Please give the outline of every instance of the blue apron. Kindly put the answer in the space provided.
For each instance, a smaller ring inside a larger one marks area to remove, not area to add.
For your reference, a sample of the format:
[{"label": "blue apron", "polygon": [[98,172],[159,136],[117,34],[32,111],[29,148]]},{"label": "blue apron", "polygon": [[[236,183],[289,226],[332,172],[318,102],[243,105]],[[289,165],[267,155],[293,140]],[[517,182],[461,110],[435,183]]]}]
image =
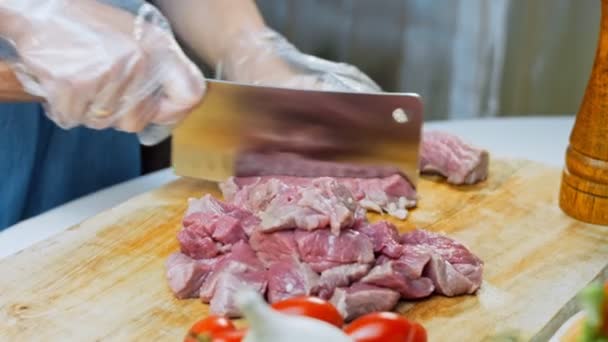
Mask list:
[{"label": "blue apron", "polygon": [[67,130],[61,129],[46,117],[39,104],[0,104],[0,180],[0,230],[29,217],[33,216],[73,199],[140,175],[140,153],[138,141],[135,135],[109,130],[97,131],[85,128],[78,128]]}]

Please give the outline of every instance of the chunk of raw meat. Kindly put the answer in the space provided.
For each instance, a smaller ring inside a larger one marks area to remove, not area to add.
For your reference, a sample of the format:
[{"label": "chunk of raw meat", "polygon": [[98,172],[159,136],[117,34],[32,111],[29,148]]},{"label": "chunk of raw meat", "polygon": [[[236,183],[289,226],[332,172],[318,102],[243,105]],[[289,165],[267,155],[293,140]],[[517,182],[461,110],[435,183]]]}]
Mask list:
[{"label": "chunk of raw meat", "polygon": [[[217,256],[221,251],[220,246],[210,237],[202,224],[200,226],[196,225],[190,225],[179,231],[177,237],[180,244],[181,252],[190,257],[197,259],[205,259]],[[193,220],[192,216],[197,214],[190,215],[189,220]]]},{"label": "chunk of raw meat", "polygon": [[339,235],[336,236],[326,229],[311,231],[295,230],[295,238],[301,260],[309,264],[315,272],[322,272],[330,268],[341,265],[353,263],[372,263],[374,260],[373,245],[370,239],[365,235],[355,230],[349,229],[341,231]]},{"label": "chunk of raw meat", "polygon": [[228,317],[239,317],[241,314],[236,304],[235,297],[236,293],[243,288],[250,288],[264,295],[267,285],[267,276],[265,271],[256,271],[252,272],[223,272],[219,275],[214,293],[210,301],[210,313],[218,315],[224,315]]},{"label": "chunk of raw meat", "polygon": [[221,258],[198,260],[193,259],[182,253],[177,252],[170,255],[166,262],[167,278],[169,286],[176,297],[181,299],[194,297],[198,296],[199,290],[204,281],[215,265]]},{"label": "chunk of raw meat", "polygon": [[[258,218],[250,212],[230,203],[221,202],[217,200],[210,195],[206,195],[199,199],[190,199],[188,208],[183,221],[184,229],[193,226],[200,227],[217,240],[223,243],[233,243],[244,238],[244,233],[250,234],[260,223]],[[227,221],[215,222],[220,219],[223,219]],[[219,228],[219,233],[214,231]]]},{"label": "chunk of raw meat", "polygon": [[432,279],[438,293],[448,296],[452,296],[464,294],[472,294],[480,287],[481,283],[483,268],[483,262],[463,245],[445,236],[419,229],[402,235],[401,240],[402,243],[415,246],[430,253],[432,257],[424,271],[424,275]]},{"label": "chunk of raw meat", "polygon": [[391,311],[398,303],[400,296],[398,292],[390,289],[360,283],[356,283],[347,288],[336,288],[330,301],[338,310],[346,321],[349,321],[360,316],[373,312],[382,311]]},{"label": "chunk of raw meat", "polygon": [[429,261],[431,257],[429,253],[420,251],[413,247],[403,249],[405,250],[399,259],[379,258],[376,265],[360,282],[388,288],[398,291],[404,299],[416,299],[426,297],[433,293],[435,287],[432,280],[427,277],[423,277],[422,274],[425,266]]},{"label": "chunk of raw meat", "polygon": [[385,212],[394,217],[401,219],[405,219],[408,213],[407,209],[416,206],[417,197],[416,192],[409,181],[399,175],[395,174],[384,178],[359,179],[347,178],[337,180],[342,184],[346,186],[353,194],[361,206],[368,210],[380,213]]},{"label": "chunk of raw meat", "polygon": [[403,251],[403,247],[400,242],[400,236],[395,226],[391,223],[387,221],[381,221],[371,224],[362,224],[357,230],[369,237],[373,244],[374,248],[374,252],[383,254],[393,258],[399,258]]},{"label": "chunk of raw meat", "polygon": [[283,229],[299,228],[309,230],[330,227],[335,234],[343,227],[351,226],[355,221],[355,216],[358,206],[352,195],[347,189],[332,178],[322,178],[312,179],[307,182],[285,182],[280,179],[273,178],[264,180],[257,178],[242,186],[238,191],[234,191],[235,179],[231,179],[219,186],[225,191],[225,196],[233,203],[243,207],[256,214],[261,220],[261,229],[268,232]]},{"label": "chunk of raw meat", "polygon": [[183,227],[178,234],[178,238],[182,252],[190,257],[198,259],[211,258],[230,249],[230,246],[225,246],[247,238],[244,230],[252,230],[258,225],[259,221],[253,214],[249,213],[230,204],[220,202],[209,195],[207,195],[202,198],[197,200],[191,199],[189,203],[189,207],[185,216],[182,222]]},{"label": "chunk of raw meat", "polygon": [[[330,178],[319,178],[313,180],[309,186],[292,186],[281,192],[274,197],[263,211],[258,212],[258,217],[262,219],[261,229],[265,231],[298,228],[308,230],[330,227],[333,234],[338,234],[342,228],[351,226],[354,222],[357,203],[350,192],[335,180]],[[272,183],[272,181],[261,185]]]},{"label": "chunk of raw meat", "polygon": [[472,184],[486,179],[488,174],[489,160],[489,155],[487,151],[473,147],[465,143],[459,137],[444,132],[432,131],[430,132],[423,132],[421,145],[420,168],[422,173],[437,173],[447,178],[448,182],[454,184]]},{"label": "chunk of raw meat", "polygon": [[337,266],[326,270],[322,272],[319,281],[316,291],[318,297],[326,300],[330,299],[334,291],[338,287],[347,287],[354,282],[356,282],[367,274],[371,267],[369,264],[348,264],[346,265]]},{"label": "chunk of raw meat", "polygon": [[[416,206],[416,191],[408,181],[399,175],[393,175],[383,178],[370,178],[366,179],[356,178],[335,178],[336,181],[348,189],[360,205],[366,209],[381,213],[386,212],[392,216],[403,219],[407,216],[407,209]],[[265,208],[271,200],[270,194],[296,187],[308,187],[316,178],[276,176],[277,177],[251,177],[231,178],[220,185],[225,198],[238,205],[242,205],[250,210],[255,211],[259,208]]]},{"label": "chunk of raw meat", "polygon": [[248,244],[243,241],[238,241],[232,248],[229,254],[225,255],[223,259],[215,265],[211,273],[204,282],[199,293],[201,300],[208,302],[212,299],[219,286],[219,281],[224,274],[231,274],[238,277],[250,273],[254,273],[254,277],[260,274],[265,277],[265,268],[257,258],[255,253]]},{"label": "chunk of raw meat", "polygon": [[319,276],[307,264],[294,261],[280,261],[270,265],[268,272],[268,288],[267,297],[269,302],[272,303],[291,297],[306,295],[311,295],[313,289],[317,287],[319,280]]},{"label": "chunk of raw meat", "polygon": [[259,231],[254,232],[251,236],[249,242],[252,248],[256,253],[260,261],[267,267],[274,262],[285,261],[298,260],[299,258],[298,252],[293,230],[286,230],[269,233],[266,233]]}]

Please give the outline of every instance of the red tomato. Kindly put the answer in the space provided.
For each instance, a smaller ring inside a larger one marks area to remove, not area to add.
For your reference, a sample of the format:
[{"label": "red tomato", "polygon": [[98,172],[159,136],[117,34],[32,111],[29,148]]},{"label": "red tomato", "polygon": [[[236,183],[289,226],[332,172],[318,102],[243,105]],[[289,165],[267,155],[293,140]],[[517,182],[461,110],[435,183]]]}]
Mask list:
[{"label": "red tomato", "polygon": [[344,323],[342,317],[338,311],[333,305],[326,301],[316,297],[304,296],[294,297],[273,303],[272,306],[275,310],[288,314],[300,315],[309,317],[324,321],[341,329]]},{"label": "red tomato", "polygon": [[241,330],[236,330],[220,332],[214,335],[212,342],[241,342],[245,335],[247,331],[246,329],[239,329]]},{"label": "red tomato", "polygon": [[217,334],[223,332],[233,331],[236,329],[232,322],[228,318],[220,316],[211,315],[195,323],[190,329],[187,335],[184,339],[184,342],[189,342],[210,341]]},{"label": "red tomato", "polygon": [[351,337],[357,342],[427,342],[427,337],[426,330],[419,324],[411,321],[394,313],[386,312],[382,312],[365,315],[355,320],[344,329],[344,332]]}]

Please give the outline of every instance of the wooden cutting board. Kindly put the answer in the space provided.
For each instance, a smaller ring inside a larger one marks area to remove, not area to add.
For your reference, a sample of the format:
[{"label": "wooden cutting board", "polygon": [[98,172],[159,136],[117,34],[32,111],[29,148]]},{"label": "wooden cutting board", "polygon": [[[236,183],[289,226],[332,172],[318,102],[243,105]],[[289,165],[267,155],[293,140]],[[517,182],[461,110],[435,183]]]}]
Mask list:
[{"label": "wooden cutting board", "polygon": [[[459,341],[530,340],[545,341],[574,309],[573,298],[580,289],[596,278],[606,278],[608,271],[608,228],[580,223],[564,215],[557,206],[560,171],[530,161],[492,161],[489,180],[474,186],[454,187],[433,179],[422,179],[419,187],[421,196],[419,206],[405,222],[397,222],[403,232],[417,226],[444,233],[465,243],[485,261],[484,282],[478,295],[452,298],[436,297],[414,303],[402,303],[398,308],[399,312],[424,324],[428,330],[431,341]],[[189,197],[218,192],[215,184],[182,179],[149,193],[139,196],[83,222],[48,240],[0,261],[0,341],[79,341],[102,340],[129,341],[179,341],[193,322],[206,314],[208,307],[197,300],[175,300],[166,285],[164,263],[167,256],[178,248],[176,234]]]}]

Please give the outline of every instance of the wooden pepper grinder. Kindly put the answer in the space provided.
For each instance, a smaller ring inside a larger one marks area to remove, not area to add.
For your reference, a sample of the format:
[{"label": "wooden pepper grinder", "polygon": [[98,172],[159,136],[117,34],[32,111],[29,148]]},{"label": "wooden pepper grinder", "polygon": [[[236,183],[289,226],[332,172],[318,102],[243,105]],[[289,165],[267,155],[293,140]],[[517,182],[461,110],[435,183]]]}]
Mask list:
[{"label": "wooden pepper grinder", "polygon": [[593,68],[570,138],[570,143],[566,152],[566,163],[562,177],[559,202],[560,206],[565,213],[579,220],[593,224],[608,225],[608,0],[601,0],[602,9],[600,34]]}]

